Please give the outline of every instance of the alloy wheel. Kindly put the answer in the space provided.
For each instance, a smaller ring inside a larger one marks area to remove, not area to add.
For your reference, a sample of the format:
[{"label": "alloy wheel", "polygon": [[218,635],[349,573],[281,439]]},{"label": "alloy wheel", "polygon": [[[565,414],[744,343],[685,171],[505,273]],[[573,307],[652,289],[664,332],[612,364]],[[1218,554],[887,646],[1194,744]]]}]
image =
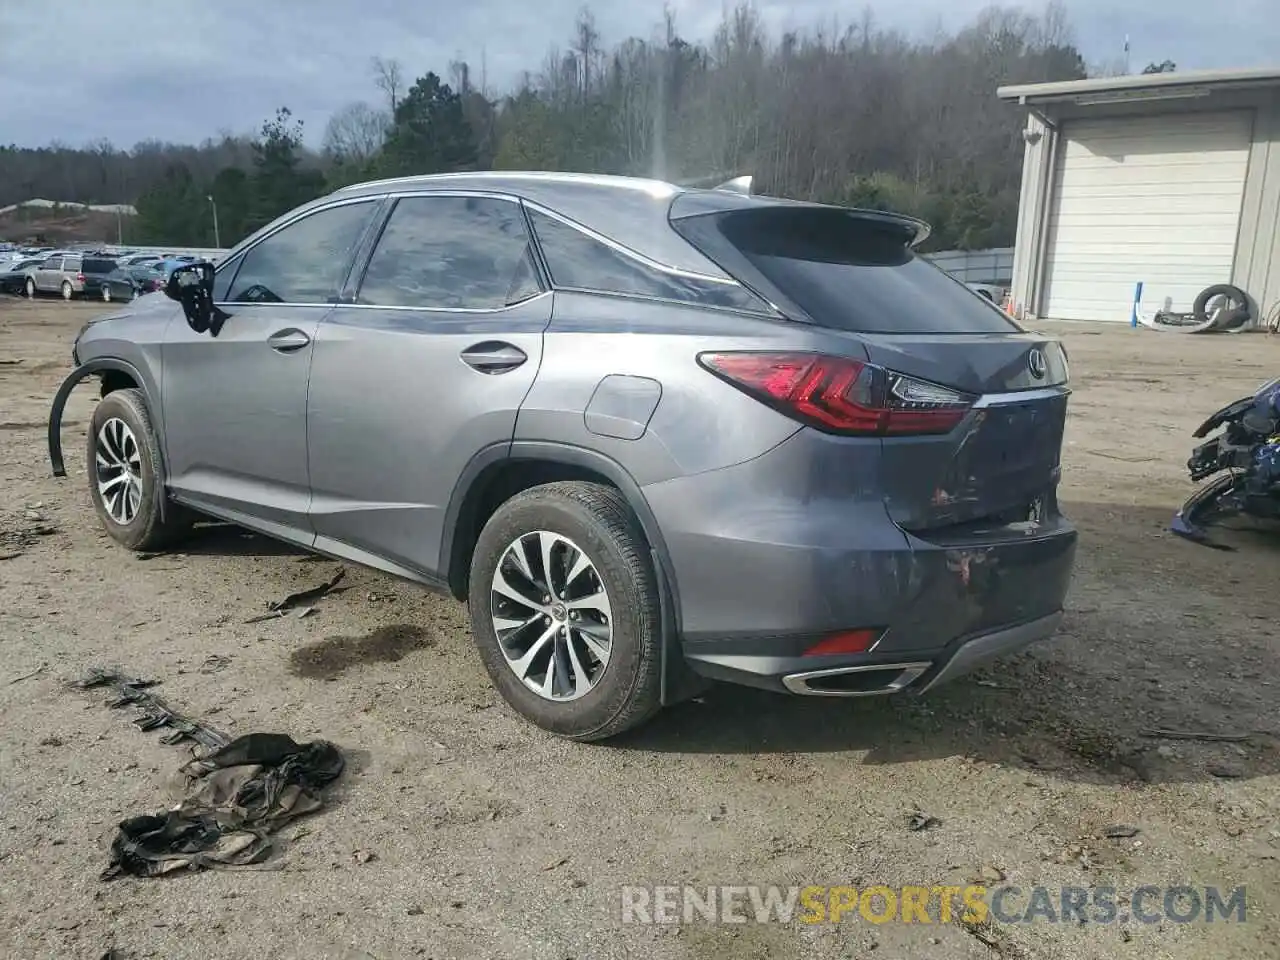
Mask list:
[{"label": "alloy wheel", "polygon": [[112,300],[112,296],[109,284],[104,283],[102,287],[102,300],[105,302],[109,302]]},{"label": "alloy wheel", "polygon": [[68,301],[72,299],[73,291],[71,284],[67,281],[63,281],[61,285],[61,292],[63,299]]},{"label": "alloy wheel", "polygon": [[504,551],[491,582],[490,613],[494,630],[507,664],[525,686],[547,700],[563,702],[578,699],[596,687],[607,668],[612,650],[612,614],[608,593],[593,561],[575,542],[560,534],[539,529],[516,538]]},{"label": "alloy wheel", "polygon": [[102,502],[112,520],[122,526],[131,523],[137,515],[142,502],[143,487],[141,453],[134,433],[122,419],[112,417],[105,422],[98,433],[95,445],[95,479]]}]

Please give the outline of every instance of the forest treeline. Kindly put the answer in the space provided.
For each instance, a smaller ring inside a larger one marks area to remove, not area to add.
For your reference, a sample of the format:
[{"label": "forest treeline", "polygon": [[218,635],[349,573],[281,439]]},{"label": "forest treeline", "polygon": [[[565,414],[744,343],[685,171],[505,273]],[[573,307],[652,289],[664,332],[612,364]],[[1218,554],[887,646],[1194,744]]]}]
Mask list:
[{"label": "forest treeline", "polygon": [[[919,41],[877,27],[870,14],[841,31],[821,27],[771,36],[750,4],[728,10],[714,35],[703,43],[686,39],[669,13],[648,38],[631,37],[611,46],[600,36],[589,8],[579,13],[572,36],[507,92],[493,92],[469,62],[408,65],[376,58],[370,62],[370,98],[337,107],[317,149],[306,146],[303,127],[284,105],[251,136],[224,135],[195,146],[148,141],[123,150],[105,141],[88,147],[0,148],[0,207],[36,197],[79,203],[135,203],[140,214],[126,228],[128,242],[213,247],[215,204],[221,244],[226,247],[293,206],[342,185],[373,177],[485,169],[550,169],[654,176],[677,182],[752,172],[758,190],[776,195],[898,210],[928,219],[935,229],[929,247],[972,249],[1012,244],[1023,149],[1021,111],[997,100],[994,90],[1002,84],[1078,79],[1090,75],[1060,5],[1055,2],[1038,15],[1014,7],[992,7],[956,33]],[[1174,70],[1168,60],[1147,71]]]}]

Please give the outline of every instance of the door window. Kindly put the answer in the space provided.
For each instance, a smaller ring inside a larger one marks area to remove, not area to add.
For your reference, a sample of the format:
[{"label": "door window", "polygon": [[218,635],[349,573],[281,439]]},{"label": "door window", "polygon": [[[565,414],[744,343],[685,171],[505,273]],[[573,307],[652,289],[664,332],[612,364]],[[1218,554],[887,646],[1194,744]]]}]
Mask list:
[{"label": "door window", "polygon": [[229,287],[227,302],[317,304],[332,303],[347,273],[356,248],[376,206],[376,201],[369,201],[321,209],[292,223],[258,243],[240,258],[240,267]]},{"label": "door window", "polygon": [[495,310],[527,300],[541,292],[522,211],[516,202],[495,197],[408,197],[398,201],[372,255],[360,287],[357,303],[380,306],[449,309]]}]

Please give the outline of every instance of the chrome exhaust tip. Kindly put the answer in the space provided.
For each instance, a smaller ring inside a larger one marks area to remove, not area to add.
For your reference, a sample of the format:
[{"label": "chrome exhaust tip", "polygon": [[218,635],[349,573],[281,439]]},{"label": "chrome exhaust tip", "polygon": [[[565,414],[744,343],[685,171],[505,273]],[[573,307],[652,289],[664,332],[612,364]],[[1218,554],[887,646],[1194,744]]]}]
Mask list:
[{"label": "chrome exhaust tip", "polygon": [[793,694],[809,696],[856,697],[893,694],[905,689],[932,666],[932,662],[910,662],[893,664],[879,664],[832,668],[791,674],[782,678],[783,685]]}]

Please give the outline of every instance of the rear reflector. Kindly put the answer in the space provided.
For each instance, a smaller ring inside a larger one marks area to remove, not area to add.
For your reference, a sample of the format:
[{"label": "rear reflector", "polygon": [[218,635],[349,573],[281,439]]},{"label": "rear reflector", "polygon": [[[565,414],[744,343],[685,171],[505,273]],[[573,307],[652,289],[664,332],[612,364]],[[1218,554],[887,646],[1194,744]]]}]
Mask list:
[{"label": "rear reflector", "polygon": [[832,634],[805,650],[802,656],[818,656],[865,653],[873,646],[881,634],[881,630],[871,629],[855,629]]},{"label": "rear reflector", "polygon": [[827,432],[856,435],[928,435],[949,433],[967,414],[977,398],[957,391],[850,358],[808,353],[725,352],[700,354],[698,360],[704,367],[737,388],[785,414]]}]

